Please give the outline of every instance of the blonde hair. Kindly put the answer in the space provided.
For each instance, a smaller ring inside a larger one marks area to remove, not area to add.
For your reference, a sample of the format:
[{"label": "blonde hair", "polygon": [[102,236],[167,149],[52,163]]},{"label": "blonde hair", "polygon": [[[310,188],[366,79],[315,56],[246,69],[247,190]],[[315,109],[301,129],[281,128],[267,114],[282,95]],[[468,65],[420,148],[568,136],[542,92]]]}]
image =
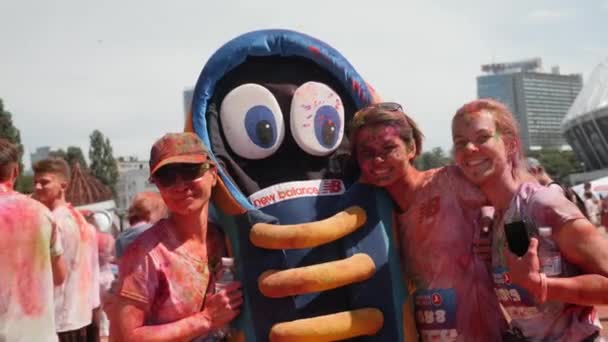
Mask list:
[{"label": "blonde hair", "polygon": [[528,172],[521,141],[519,130],[519,126],[515,118],[507,106],[500,102],[492,99],[478,99],[465,104],[456,111],[452,121],[452,128],[456,120],[460,119],[469,114],[479,113],[484,111],[492,115],[496,128],[496,132],[500,134],[506,146],[508,155],[508,161],[510,162],[512,175],[514,179],[520,180],[532,178],[532,175]]}]

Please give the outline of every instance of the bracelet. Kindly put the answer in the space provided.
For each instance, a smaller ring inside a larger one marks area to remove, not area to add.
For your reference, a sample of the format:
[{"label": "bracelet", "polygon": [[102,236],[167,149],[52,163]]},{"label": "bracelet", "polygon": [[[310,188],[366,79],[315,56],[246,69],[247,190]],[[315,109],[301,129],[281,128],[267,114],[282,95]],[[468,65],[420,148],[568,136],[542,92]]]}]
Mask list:
[{"label": "bracelet", "polygon": [[547,283],[547,279],[546,274],[541,272],[542,273],[539,273],[541,284],[541,289],[539,298],[539,304],[546,302],[547,298],[548,287]]}]

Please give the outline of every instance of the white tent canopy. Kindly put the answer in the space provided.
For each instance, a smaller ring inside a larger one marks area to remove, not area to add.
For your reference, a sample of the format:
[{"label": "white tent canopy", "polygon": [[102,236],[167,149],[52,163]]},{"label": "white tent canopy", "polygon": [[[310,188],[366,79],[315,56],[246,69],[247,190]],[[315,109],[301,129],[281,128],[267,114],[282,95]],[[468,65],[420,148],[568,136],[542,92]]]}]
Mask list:
[{"label": "white tent canopy", "polygon": [[[589,182],[591,185],[591,190],[599,199],[599,196],[605,198],[608,194],[608,177],[603,177]],[[579,184],[571,188],[583,199],[584,189],[584,184]]]}]

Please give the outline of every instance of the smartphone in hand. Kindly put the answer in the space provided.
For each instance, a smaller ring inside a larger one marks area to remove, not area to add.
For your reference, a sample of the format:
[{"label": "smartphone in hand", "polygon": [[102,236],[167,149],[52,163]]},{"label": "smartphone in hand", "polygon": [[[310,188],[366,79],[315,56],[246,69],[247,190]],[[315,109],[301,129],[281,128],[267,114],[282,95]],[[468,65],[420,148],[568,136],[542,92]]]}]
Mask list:
[{"label": "smartphone in hand", "polygon": [[529,247],[530,235],[524,221],[519,220],[521,221],[517,221],[505,224],[504,228],[507,240],[509,250],[513,253],[520,257],[522,257],[527,251]]}]

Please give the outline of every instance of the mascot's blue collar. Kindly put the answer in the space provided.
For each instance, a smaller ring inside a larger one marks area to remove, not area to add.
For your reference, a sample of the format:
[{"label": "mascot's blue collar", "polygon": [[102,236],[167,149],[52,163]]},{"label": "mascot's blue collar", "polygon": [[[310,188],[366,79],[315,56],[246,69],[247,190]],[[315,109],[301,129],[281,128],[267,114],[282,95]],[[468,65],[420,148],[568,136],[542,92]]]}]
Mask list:
[{"label": "mascot's blue collar", "polygon": [[[358,109],[372,102],[372,93],[363,79],[343,56],[335,49],[323,42],[307,35],[294,31],[277,29],[255,31],[244,34],[226,43],[211,56],[200,74],[194,91],[191,112],[193,129],[201,138],[206,146],[211,146],[207,129],[206,114],[208,103],[214,93],[217,82],[227,73],[244,62],[248,56],[269,56],[276,55],[288,57],[293,56],[305,58],[313,61],[332,75],[345,86]],[[224,169],[219,171],[230,192],[244,209],[255,209],[249,201],[229,178],[224,175]],[[211,151],[212,157],[214,159],[213,151]]]}]

